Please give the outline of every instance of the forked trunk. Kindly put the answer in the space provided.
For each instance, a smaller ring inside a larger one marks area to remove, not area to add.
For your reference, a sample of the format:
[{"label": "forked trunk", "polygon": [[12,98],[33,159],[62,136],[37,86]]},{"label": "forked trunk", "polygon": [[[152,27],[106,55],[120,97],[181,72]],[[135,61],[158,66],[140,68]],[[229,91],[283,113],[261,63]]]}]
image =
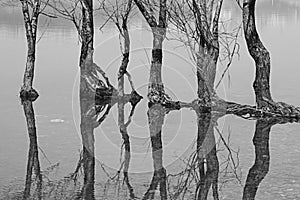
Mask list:
[{"label": "forked trunk", "polygon": [[150,74],[148,88],[148,99],[151,104],[155,104],[157,103],[166,105],[170,102],[165,93],[161,75],[162,69],[162,63],[163,53],[162,48],[164,39],[166,34],[167,22],[167,9],[166,0],[159,0],[159,17],[158,21],[153,13],[149,13],[147,8],[144,5],[141,0],[134,0],[137,6],[152,30],[153,38],[152,57],[150,70]]},{"label": "forked trunk", "polygon": [[219,38],[218,26],[220,14],[222,6],[223,0],[218,0],[214,10],[214,1],[201,0],[199,1],[193,0],[192,2],[193,12],[196,17],[196,27],[199,31],[198,32],[198,37],[197,44],[199,49],[196,51],[197,62],[198,97],[200,105],[200,109],[205,112],[209,112],[212,108],[212,100],[215,96],[214,85],[215,80],[217,63],[219,55]]},{"label": "forked trunk", "polygon": [[118,95],[120,96],[124,96],[124,76],[127,71],[128,63],[129,65],[130,47],[130,39],[127,24],[127,18],[125,19],[123,19],[122,29],[122,33],[120,33],[121,36],[123,40],[123,44],[121,44],[121,49],[124,49],[124,52],[122,52],[122,56],[123,56],[121,65],[119,69],[118,76]]}]

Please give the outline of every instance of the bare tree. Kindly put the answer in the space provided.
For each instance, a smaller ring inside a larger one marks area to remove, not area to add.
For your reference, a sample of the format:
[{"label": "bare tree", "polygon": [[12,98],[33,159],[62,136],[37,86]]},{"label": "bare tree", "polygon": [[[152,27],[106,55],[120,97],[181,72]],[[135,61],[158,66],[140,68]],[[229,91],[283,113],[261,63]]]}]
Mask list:
[{"label": "bare tree", "polygon": [[132,91],[136,91],[135,90],[131,76],[127,70],[128,64],[129,64],[130,50],[130,37],[128,27],[128,21],[133,9],[132,0],[125,0],[123,1],[108,2],[104,1],[102,4],[102,8],[105,12],[107,16],[108,20],[113,22],[118,30],[119,34],[120,44],[120,48],[122,55],[122,60],[118,73],[118,90],[119,96],[123,96],[124,94],[124,75],[128,75],[127,76],[129,80]]},{"label": "bare tree", "polygon": [[300,117],[300,109],[282,102],[275,102],[273,101],[270,89],[270,71],[271,67],[270,54],[261,41],[256,28],[255,17],[255,6],[256,0],[243,0],[243,23],[245,39],[247,44],[248,50],[251,56],[255,62],[256,68],[255,80],[253,86],[255,92],[257,108],[263,111],[272,113],[287,117]]},{"label": "bare tree", "polygon": [[[254,11],[255,5],[255,1],[249,0],[244,0],[243,11],[243,23],[245,35],[249,51],[256,62],[257,67],[256,78],[254,86],[257,102],[257,106],[243,105],[233,102],[227,102],[217,96],[214,86],[217,64],[220,52],[220,38],[221,34],[219,28],[219,21],[222,4],[222,0],[215,1],[213,0],[194,0],[190,1],[180,0],[171,1],[169,12],[171,34],[175,32],[175,39],[180,41],[188,48],[191,59],[195,64],[197,68],[198,92],[198,99],[189,104],[180,103],[180,107],[191,107],[200,109],[203,112],[208,112],[212,110],[240,116],[245,118],[270,117],[279,117],[299,119],[300,113],[300,109],[282,102],[275,103],[272,99],[269,85],[270,63],[269,54],[259,38],[255,25]],[[230,35],[235,43],[231,52],[227,53],[228,57],[228,64],[225,70],[226,71],[232,62],[232,58],[238,46],[236,42],[241,27],[238,27],[236,34]],[[224,33],[226,38],[229,33]],[[221,83],[218,81],[217,86]],[[227,50],[230,48],[225,46]]]},{"label": "bare tree", "polygon": [[[164,87],[162,80],[162,76],[161,69],[162,71],[163,51],[163,42],[166,36],[167,22],[167,0],[160,0],[157,6],[154,1],[150,2],[150,1],[135,0],[135,3],[137,6],[152,30],[153,38],[152,56],[151,61],[150,74],[148,88],[148,98],[151,104],[160,103],[164,105],[171,103],[170,98],[165,94]],[[156,19],[155,12],[158,6],[158,20]]]},{"label": "bare tree", "polygon": [[173,32],[177,33],[176,39],[183,43],[189,50],[189,53],[192,60],[196,64],[198,85],[198,102],[203,109],[208,111],[211,110],[212,99],[217,97],[214,91],[214,86],[216,71],[220,48],[219,41],[219,21],[223,0],[198,0],[187,1],[183,0],[178,0],[176,1],[172,1],[172,5],[169,11],[169,18],[172,25]]},{"label": "bare tree", "polygon": [[21,99],[29,99],[34,100],[38,97],[38,93],[37,92],[33,87],[34,70],[35,66],[36,46],[36,45],[38,22],[40,11],[41,1],[39,0],[20,0],[20,1],[22,5],[22,11],[24,20],[27,42],[27,58],[25,70],[23,80],[23,84],[21,88],[20,95]]}]

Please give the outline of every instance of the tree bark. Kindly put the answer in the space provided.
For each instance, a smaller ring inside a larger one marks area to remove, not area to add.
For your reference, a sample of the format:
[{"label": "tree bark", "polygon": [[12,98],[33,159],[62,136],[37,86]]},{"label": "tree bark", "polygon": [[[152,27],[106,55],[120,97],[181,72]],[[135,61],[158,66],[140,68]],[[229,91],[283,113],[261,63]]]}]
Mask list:
[{"label": "tree bark", "polygon": [[195,0],[193,0],[192,4],[194,13],[196,17],[196,27],[198,31],[198,35],[199,41],[196,42],[199,46],[199,50],[196,52],[197,56],[197,64],[198,96],[200,105],[200,109],[205,112],[211,111],[212,103],[213,96],[215,96],[214,85],[216,73],[217,64],[219,56],[218,25],[221,10],[222,6],[223,0],[218,0],[215,10],[215,14],[212,20],[213,12],[213,1],[201,0],[199,5]]},{"label": "tree bark", "polygon": [[[124,96],[124,75],[127,74],[128,74],[127,69],[129,63],[130,49],[130,37],[127,24],[128,22],[128,18],[132,8],[132,0],[128,0],[126,9],[123,16],[123,13],[121,13],[122,20],[122,24],[120,28],[120,26],[118,16],[115,18],[117,18],[115,22],[116,25],[119,30],[120,34],[120,41],[121,45],[122,57],[122,62],[118,72],[118,92],[119,96]],[[132,90],[134,90],[133,84],[132,86],[131,84]],[[120,8],[116,8],[117,10]]]},{"label": "tree bark", "polygon": [[34,100],[38,98],[39,95],[35,89],[33,89],[34,70],[35,66],[36,41],[37,30],[39,13],[40,11],[40,0],[34,0],[32,5],[32,9],[31,18],[30,16],[29,5],[28,1],[24,0],[20,0],[22,5],[22,11],[24,20],[27,42],[27,57],[25,70],[23,80],[23,84],[20,91],[20,95],[21,99],[26,100],[26,99],[30,100]]},{"label": "tree bark", "polygon": [[94,29],[93,8],[93,0],[83,0],[82,3],[82,22],[80,31],[81,41],[81,48],[79,65],[80,67],[80,95],[83,96],[90,96],[90,93],[93,93],[88,86],[89,84],[86,79],[86,77],[91,77],[93,73],[94,74],[97,74],[96,71],[93,61],[93,57],[94,49],[93,45],[94,41]]},{"label": "tree bark", "polygon": [[91,64],[90,62],[93,62],[93,53],[94,49],[93,45],[94,41],[94,28],[93,7],[93,0],[83,0],[82,3],[82,24],[80,32],[81,37],[82,41],[81,49],[80,62],[80,67],[83,69],[88,70]]},{"label": "tree bark", "polygon": [[94,119],[96,113],[90,114],[89,113],[91,107],[95,106],[95,99],[86,99],[92,92],[95,96],[95,92],[90,90],[86,77],[90,77],[93,73],[96,74],[95,66],[93,63],[93,55],[94,49],[93,45],[94,39],[94,30],[93,7],[93,0],[82,0],[82,24],[80,32],[81,40],[82,40],[80,58],[79,64],[80,68],[80,105],[81,119],[80,130],[82,139],[83,151],[83,158],[84,180],[84,185],[82,189],[82,195],[84,199],[94,199],[94,178],[95,174],[94,170],[95,166],[94,140],[94,130],[95,126]]},{"label": "tree bark", "polygon": [[142,0],[134,0],[137,6],[152,30],[153,38],[152,56],[151,61],[150,74],[148,88],[148,98],[151,104],[160,103],[164,104],[167,100],[162,80],[162,68],[163,52],[162,50],[163,46],[163,42],[166,36],[167,16],[166,14],[167,12],[166,0],[159,0],[159,16],[158,23],[154,15],[150,14],[146,9],[141,1]]},{"label": "tree bark", "polygon": [[256,27],[255,20],[255,6],[256,0],[244,0],[243,7],[243,23],[244,33],[249,53],[255,62],[256,68],[255,81],[254,79],[253,87],[255,92],[256,100],[256,107],[263,112],[271,113],[275,116],[283,116],[281,117],[300,119],[300,109],[282,102],[274,102],[271,95],[270,88],[270,69],[271,67],[270,54],[263,44],[259,37]]},{"label": "tree bark", "polygon": [[256,97],[256,103],[259,108],[269,108],[267,101],[274,102],[271,95],[269,81],[270,83],[270,69],[271,65],[270,60],[270,55],[268,51],[263,44],[260,39],[256,28],[255,17],[255,6],[256,0],[244,0],[243,7],[243,21],[244,33],[249,53],[255,61],[256,69],[255,81],[254,81],[253,85]]}]

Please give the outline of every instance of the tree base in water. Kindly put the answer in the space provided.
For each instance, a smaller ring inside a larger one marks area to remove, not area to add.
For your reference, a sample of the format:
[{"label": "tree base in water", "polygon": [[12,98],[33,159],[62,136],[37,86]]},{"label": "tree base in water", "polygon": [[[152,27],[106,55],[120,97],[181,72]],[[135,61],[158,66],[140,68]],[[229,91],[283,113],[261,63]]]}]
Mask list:
[{"label": "tree base in water", "polygon": [[231,102],[227,102],[227,106],[226,113],[229,114],[234,114],[248,119],[253,118],[251,119],[268,118],[280,118],[285,119],[289,121],[299,121],[300,119],[300,108],[297,108],[291,105],[281,102],[276,103],[272,101],[268,101],[268,106],[265,106],[261,108],[255,107],[257,106],[243,105]]},{"label": "tree base in water", "polygon": [[38,92],[34,89],[32,88],[28,90],[22,89],[21,88],[20,94],[19,94],[22,101],[28,100],[31,101],[35,101],[39,96]]}]

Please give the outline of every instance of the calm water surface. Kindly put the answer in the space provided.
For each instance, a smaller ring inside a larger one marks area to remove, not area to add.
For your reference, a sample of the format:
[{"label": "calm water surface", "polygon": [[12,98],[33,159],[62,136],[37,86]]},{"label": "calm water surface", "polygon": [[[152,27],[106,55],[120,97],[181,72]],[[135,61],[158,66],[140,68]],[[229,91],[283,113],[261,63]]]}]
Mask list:
[{"label": "calm water surface", "polygon": [[[82,142],[79,130],[78,67],[79,44],[76,32],[71,23],[52,20],[38,45],[35,78],[34,85],[41,95],[33,105],[35,113],[40,164],[43,176],[48,180],[45,190],[49,192],[52,187],[56,192],[63,191],[60,199],[72,198],[69,194],[77,194],[81,189],[82,185],[73,186],[67,177],[75,170],[79,159]],[[251,186],[255,186],[255,174],[265,175],[258,188],[256,199],[300,199],[300,134],[300,126],[296,124],[278,124],[268,121],[250,121],[232,116],[219,117],[212,116],[207,139],[203,144],[203,151],[214,159],[217,154],[219,165],[219,199],[242,199],[243,194],[253,194]],[[16,199],[24,189],[28,155],[28,150],[33,146],[28,137],[23,108],[17,96],[21,83],[26,55],[26,46],[22,20],[19,9],[0,8],[0,50],[2,70],[0,81],[1,136],[0,145],[0,199]],[[193,157],[197,144],[198,128],[206,129],[197,120],[197,114],[190,110],[172,111],[164,116],[161,139],[163,147],[163,155],[155,159],[152,156],[151,144],[147,114],[148,108],[145,98],[136,107],[131,122],[127,128],[131,144],[131,156],[129,168],[129,181],[135,196],[141,198],[150,191],[153,172],[153,165],[162,159],[168,180],[168,195],[173,198],[178,188],[179,174],[187,169],[187,159]],[[271,54],[272,61],[271,86],[273,99],[300,106],[299,82],[300,74],[299,46],[300,48],[300,4],[296,1],[272,1],[266,0],[258,3],[257,22],[261,37]],[[130,191],[122,176],[120,182],[114,176],[121,165],[121,150],[122,140],[118,125],[118,106],[114,105],[103,122],[94,130],[96,163],[95,174],[95,195],[97,199],[129,199]],[[174,99],[190,101],[195,98],[196,80],[193,66],[183,49],[175,48],[176,44],[172,41],[165,41],[165,48],[163,78],[167,92]],[[222,86],[218,91],[221,97],[241,103],[254,104],[252,85],[254,77],[254,64],[245,48],[244,40],[241,36],[240,41],[241,46],[240,57],[236,57],[230,69],[230,79],[226,76]],[[150,51],[152,41],[146,23],[137,18],[131,28],[132,47],[133,51],[129,67],[138,91],[142,96],[146,97]],[[107,73],[112,83],[116,86],[116,75],[120,62],[118,36],[112,26],[103,32],[97,31],[95,38],[95,60]],[[238,19],[241,11],[228,2],[224,8],[223,19]],[[132,107],[128,103],[124,109],[126,121]],[[225,67],[226,63],[219,65],[220,71],[217,80]],[[193,192],[187,192],[186,199],[193,199]],[[224,144],[223,139],[232,151],[232,158]],[[238,20],[232,20],[228,26],[235,26]],[[157,189],[154,199],[159,199],[160,191]],[[210,189],[207,199],[212,199],[213,195]],[[46,28],[45,26],[39,29],[41,35]],[[41,25],[49,23],[43,19]],[[127,92],[131,92],[127,84]],[[79,172],[80,179],[84,176]]]}]

